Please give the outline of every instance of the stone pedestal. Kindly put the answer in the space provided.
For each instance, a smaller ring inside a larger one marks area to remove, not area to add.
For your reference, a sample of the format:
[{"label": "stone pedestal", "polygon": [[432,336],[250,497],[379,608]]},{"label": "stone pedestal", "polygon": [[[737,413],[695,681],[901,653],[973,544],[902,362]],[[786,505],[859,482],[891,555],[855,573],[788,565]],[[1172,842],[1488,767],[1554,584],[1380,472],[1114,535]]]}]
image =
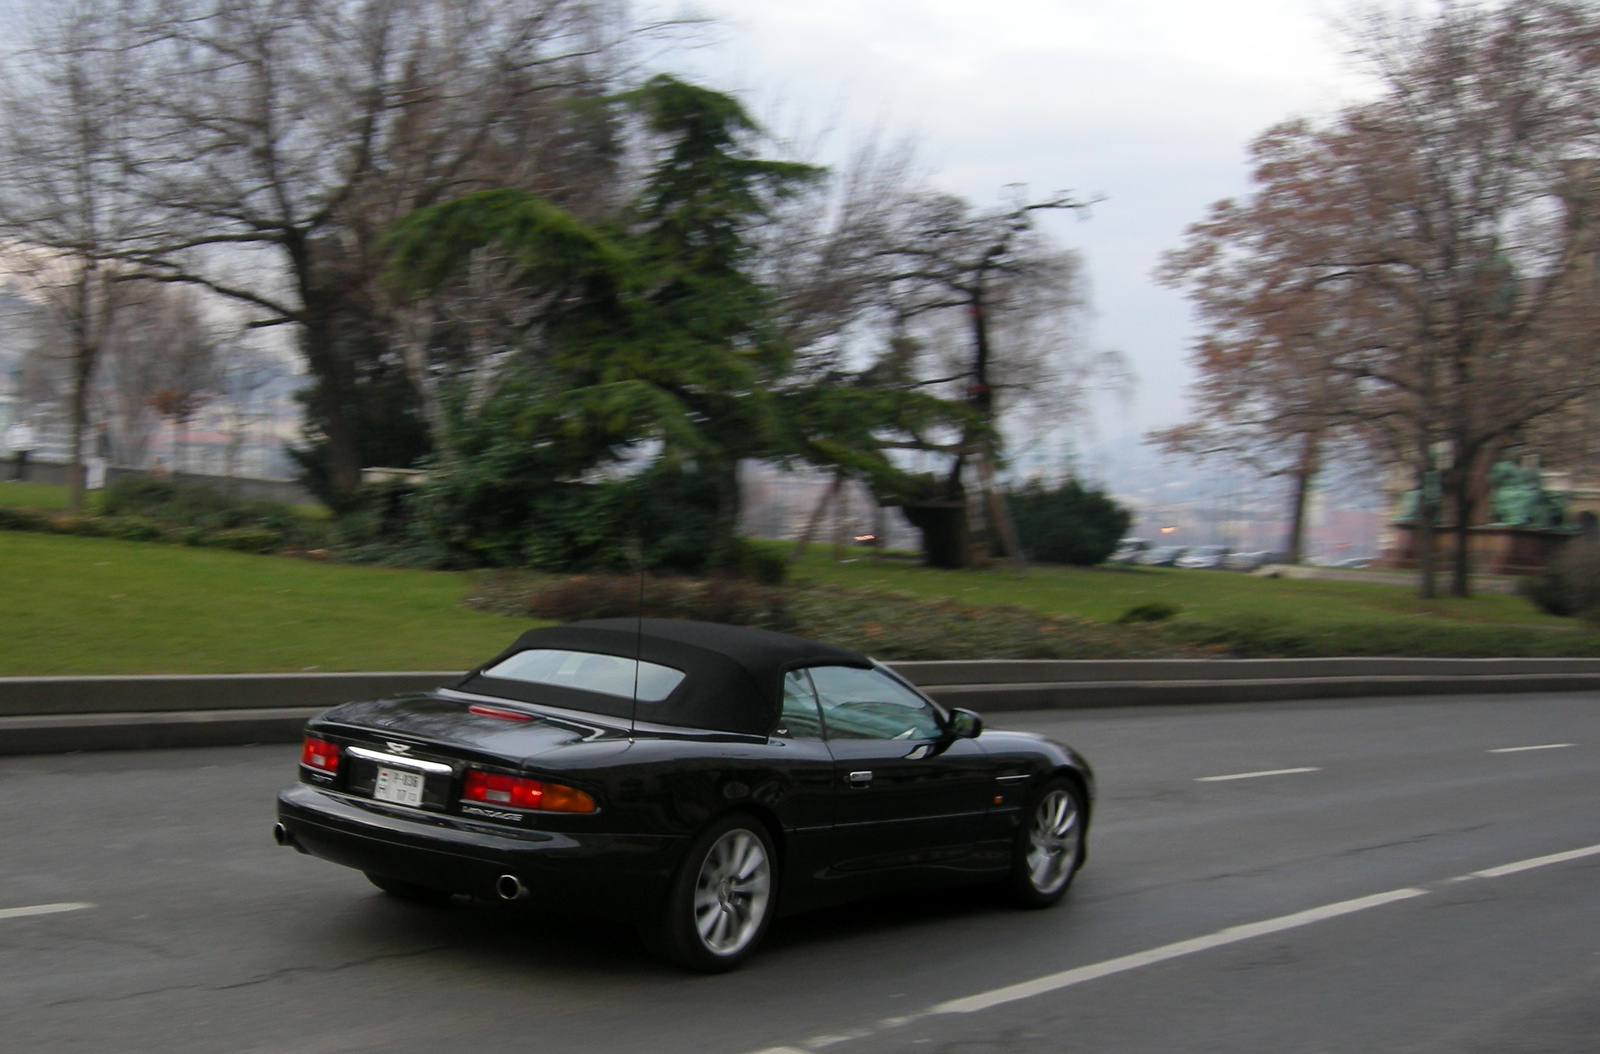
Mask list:
[{"label": "stone pedestal", "polygon": [[[1468,528],[1469,561],[1472,573],[1496,575],[1533,575],[1542,573],[1551,561],[1578,533],[1571,530],[1490,525]],[[1398,523],[1393,525],[1394,538],[1390,546],[1380,553],[1376,566],[1413,571],[1417,567],[1414,524]],[[1453,525],[1435,527],[1435,568],[1442,571],[1452,566],[1458,541]]]}]

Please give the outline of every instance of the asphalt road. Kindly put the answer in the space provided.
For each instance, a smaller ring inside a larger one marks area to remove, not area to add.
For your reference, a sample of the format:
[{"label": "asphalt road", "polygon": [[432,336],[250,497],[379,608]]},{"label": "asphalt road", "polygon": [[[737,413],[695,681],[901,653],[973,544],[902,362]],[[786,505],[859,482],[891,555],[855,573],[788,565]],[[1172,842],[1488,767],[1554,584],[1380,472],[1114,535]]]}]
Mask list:
[{"label": "asphalt road", "polygon": [[[1045,912],[1015,912],[978,893],[906,898],[784,920],[745,970],[718,978],[679,975],[647,959],[630,931],[564,917],[558,910],[457,902],[441,908],[412,907],[379,894],[358,874],[272,845],[273,794],[294,777],[294,748],[268,747],[0,759],[0,1051],[206,1052],[503,1051],[574,1052],[937,1051],[1600,1052],[1600,853],[1544,858],[1600,845],[1600,700],[1589,694],[1387,700],[996,715],[990,724],[1040,730],[1081,748],[1098,770],[1102,786],[1088,866],[1064,904]],[[16,910],[58,904],[92,905],[38,915]]]}]

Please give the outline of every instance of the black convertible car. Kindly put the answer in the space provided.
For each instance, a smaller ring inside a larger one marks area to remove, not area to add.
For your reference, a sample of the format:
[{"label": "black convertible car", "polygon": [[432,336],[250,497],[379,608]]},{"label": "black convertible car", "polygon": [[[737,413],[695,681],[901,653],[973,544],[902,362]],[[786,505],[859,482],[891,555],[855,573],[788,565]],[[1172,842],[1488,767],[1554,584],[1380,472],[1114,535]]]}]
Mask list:
[{"label": "black convertible car", "polygon": [[690,621],[614,619],[533,630],[450,689],[335,707],[308,722],[297,783],[279,795],[277,842],[362,871],[386,893],[425,902],[458,894],[535,901],[633,921],[656,952],[693,969],[732,968],[756,947],[773,916],[910,888],[1003,883],[1017,903],[1040,908],[1059,901],[1082,862],[1095,782],[1088,764],[1067,747],[1034,735],[984,730],[977,714],[959,709],[948,712],[885,667],[861,655],[784,634]]}]

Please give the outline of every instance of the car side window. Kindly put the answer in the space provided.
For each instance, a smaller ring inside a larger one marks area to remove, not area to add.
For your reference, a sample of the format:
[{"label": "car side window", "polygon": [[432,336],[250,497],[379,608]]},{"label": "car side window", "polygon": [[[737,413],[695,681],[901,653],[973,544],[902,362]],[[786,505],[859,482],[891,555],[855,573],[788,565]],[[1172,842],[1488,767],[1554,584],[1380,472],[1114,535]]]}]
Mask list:
[{"label": "car side window", "polygon": [[789,738],[802,739],[822,739],[822,726],[816,698],[810,679],[804,669],[789,672],[784,678],[782,711],[775,734]]},{"label": "car side window", "polygon": [[941,725],[935,709],[914,692],[877,670],[838,666],[817,666],[809,670],[822,709],[828,738],[897,740],[932,739],[941,735]]}]

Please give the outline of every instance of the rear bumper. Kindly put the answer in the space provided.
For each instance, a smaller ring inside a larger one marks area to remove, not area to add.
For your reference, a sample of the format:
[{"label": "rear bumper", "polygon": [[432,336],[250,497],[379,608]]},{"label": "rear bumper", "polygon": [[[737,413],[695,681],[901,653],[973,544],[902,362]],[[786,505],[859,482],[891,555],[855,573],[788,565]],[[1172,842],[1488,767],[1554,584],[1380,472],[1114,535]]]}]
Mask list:
[{"label": "rear bumper", "polygon": [[625,835],[498,829],[493,825],[435,813],[401,811],[300,783],[279,793],[278,815],[295,849],[344,866],[467,895],[492,898],[497,877],[511,873],[523,881],[534,901],[548,907],[567,907],[588,914],[632,920],[650,917],[658,910],[673,871],[689,840],[681,836]]}]

